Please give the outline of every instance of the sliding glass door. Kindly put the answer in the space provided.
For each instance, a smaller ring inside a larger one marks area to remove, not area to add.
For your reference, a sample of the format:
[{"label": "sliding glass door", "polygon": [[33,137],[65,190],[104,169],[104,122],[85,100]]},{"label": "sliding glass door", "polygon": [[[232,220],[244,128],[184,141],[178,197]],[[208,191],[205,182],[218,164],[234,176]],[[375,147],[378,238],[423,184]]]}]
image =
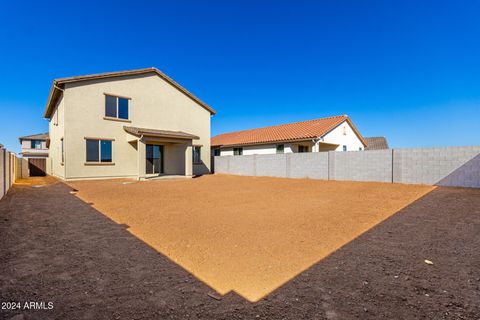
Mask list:
[{"label": "sliding glass door", "polygon": [[149,174],[158,174],[163,173],[163,146],[161,145],[155,145],[147,144],[146,147],[146,173]]}]

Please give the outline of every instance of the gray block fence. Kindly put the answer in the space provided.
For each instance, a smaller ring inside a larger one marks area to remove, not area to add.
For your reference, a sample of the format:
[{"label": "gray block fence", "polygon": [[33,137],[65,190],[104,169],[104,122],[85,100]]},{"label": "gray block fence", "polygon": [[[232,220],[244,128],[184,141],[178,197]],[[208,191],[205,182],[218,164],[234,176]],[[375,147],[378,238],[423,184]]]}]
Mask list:
[{"label": "gray block fence", "polygon": [[339,152],[295,153],[264,155],[228,156],[220,156],[214,157],[214,165],[216,173],[250,176],[263,176],[293,178],[304,178],[330,180],[369,181],[414,184],[421,184],[480,188],[480,145],[471,147],[416,148]]}]

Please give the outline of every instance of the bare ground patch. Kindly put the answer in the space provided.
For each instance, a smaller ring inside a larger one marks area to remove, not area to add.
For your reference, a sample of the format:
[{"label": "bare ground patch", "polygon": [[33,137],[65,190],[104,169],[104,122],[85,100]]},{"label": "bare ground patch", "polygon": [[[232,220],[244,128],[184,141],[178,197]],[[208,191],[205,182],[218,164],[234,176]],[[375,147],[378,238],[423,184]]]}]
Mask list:
[{"label": "bare ground patch", "polygon": [[156,180],[127,184],[123,181],[115,180],[73,182],[68,184],[79,190],[77,196],[118,223],[128,225],[131,233],[177,263],[223,295],[232,290],[252,302],[257,301],[326,256],[433,189],[429,186],[413,186],[396,184],[280,179],[214,175],[183,181],[160,181]]},{"label": "bare ground patch", "polygon": [[[201,279],[179,262],[174,262],[166,253],[178,254],[195,241],[178,241],[185,232],[195,232],[211,226],[205,223],[192,227],[199,220],[189,220],[188,205],[182,205],[176,216],[164,216],[166,225],[178,228],[177,232],[166,232],[165,242],[172,238],[165,253],[143,239],[155,235],[147,226],[150,217],[157,219],[158,212],[140,213],[139,225],[126,225],[122,209],[102,210],[100,201],[83,201],[82,197],[115,198],[121,203],[134,203],[134,192],[121,193],[119,188],[133,186],[117,180],[98,184],[98,189],[82,187],[80,182],[72,184],[79,189],[78,195],[70,194],[71,188],[60,182],[40,188],[17,184],[0,202],[0,301],[54,301],[54,310],[0,310],[0,319],[23,315],[25,319],[232,319],[237,318],[296,319],[475,319],[479,316],[480,286],[480,190],[453,188],[436,188],[401,209],[394,216],[388,213],[406,200],[398,195],[379,184],[376,199],[344,197],[334,207],[346,205],[345,200],[350,199],[349,208],[356,208],[354,203],[367,201],[374,212],[381,207],[384,213],[376,216],[378,223],[369,228],[372,222],[361,214],[351,220],[369,231],[353,230],[361,234],[308,267],[307,257],[321,257],[324,251],[318,252],[312,249],[324,245],[313,232],[322,226],[313,219],[297,226],[292,216],[280,209],[274,225],[286,224],[277,232],[261,226],[269,223],[269,214],[252,215],[251,229],[259,232],[245,235],[252,236],[251,249],[258,248],[269,239],[277,239],[291,251],[298,247],[307,254],[295,256],[302,260],[301,264],[292,263],[281,255],[271,261],[280,260],[292,270],[302,269],[285,282],[283,278],[266,278],[281,285],[256,302],[252,302],[236,294],[237,287],[222,297],[206,284],[209,278]],[[313,194],[335,195],[346,189],[369,193],[376,184],[347,184],[342,190],[341,183],[316,185],[315,181],[272,179],[253,183],[261,198],[258,202],[273,202],[294,207],[300,217],[322,215],[322,211],[314,211],[323,205]],[[157,193],[168,185],[167,194],[180,194],[184,191],[198,191],[201,195],[214,193],[239,194],[233,204],[225,202],[220,207],[229,212],[245,212],[251,195],[248,190],[248,177],[243,182],[229,177],[212,177],[207,189],[194,187],[197,179],[190,181],[146,182],[145,199],[161,208],[174,208],[175,201],[170,203]],[[271,253],[276,256],[275,245],[269,244],[264,251],[253,252],[252,263],[263,268]],[[228,242],[242,234],[230,234],[213,225],[210,230],[220,233],[212,238]],[[218,210],[215,216],[220,225],[231,228],[232,223]],[[305,199],[316,201],[309,213],[303,213]],[[337,219],[338,224],[327,227],[350,232],[350,228]],[[396,203],[388,208],[377,201],[380,194],[381,200]],[[187,202],[195,204],[195,193],[186,194]],[[200,242],[206,244],[213,240],[201,233]],[[297,239],[311,237],[318,240],[305,244]],[[303,231],[294,236],[288,223]],[[187,225],[186,231],[177,226],[178,219]],[[249,226],[244,216],[238,226]],[[236,251],[224,249],[237,260]],[[347,241],[331,234],[332,241]],[[275,189],[274,194],[268,194],[266,186]],[[425,258],[434,261],[433,265],[424,264]],[[277,234],[285,230],[285,241]],[[108,183],[116,183],[119,187],[108,187]],[[304,192],[311,192],[309,197],[300,196]],[[268,211],[266,205],[256,212]],[[246,280],[251,274],[240,273]],[[209,258],[217,258],[206,250]],[[207,207],[216,206],[212,200]]]}]

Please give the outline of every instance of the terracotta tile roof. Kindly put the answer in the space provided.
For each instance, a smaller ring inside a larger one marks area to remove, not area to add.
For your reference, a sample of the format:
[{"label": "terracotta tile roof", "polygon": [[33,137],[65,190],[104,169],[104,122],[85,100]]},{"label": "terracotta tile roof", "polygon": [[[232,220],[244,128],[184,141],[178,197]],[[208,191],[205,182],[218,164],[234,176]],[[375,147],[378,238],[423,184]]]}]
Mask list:
[{"label": "terracotta tile roof", "polygon": [[348,121],[352,127],[357,133],[363,142],[362,138],[347,115],[342,115],[306,121],[260,128],[227,133],[221,134],[216,136],[211,139],[211,146],[230,146],[252,144],[258,144],[271,142],[288,141],[295,141],[308,140],[324,136],[325,134],[329,132],[344,121]]},{"label": "terracotta tile roof", "polygon": [[387,149],[389,148],[388,145],[387,141],[385,137],[366,137],[364,138],[367,144],[366,150],[374,150]]},{"label": "terracotta tile roof", "polygon": [[153,137],[173,138],[190,140],[195,139],[199,139],[199,137],[192,134],[186,133],[181,131],[177,131],[161,130],[144,128],[132,127],[124,126],[124,130],[129,133],[136,136],[141,136],[141,135]]}]

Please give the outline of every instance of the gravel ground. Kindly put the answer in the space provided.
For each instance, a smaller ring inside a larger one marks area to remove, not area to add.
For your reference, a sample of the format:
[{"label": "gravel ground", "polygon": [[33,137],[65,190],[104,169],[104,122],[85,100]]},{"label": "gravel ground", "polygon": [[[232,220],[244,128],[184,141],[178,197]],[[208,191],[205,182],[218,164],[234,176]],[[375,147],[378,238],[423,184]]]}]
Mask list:
[{"label": "gravel ground", "polygon": [[[0,203],[0,302],[21,302],[20,310],[0,310],[1,319],[214,319],[480,319],[480,189],[436,188],[382,184],[213,176],[185,181],[155,181],[125,184],[121,181],[54,183],[34,188],[26,184],[15,186]],[[226,276],[216,276],[218,270],[214,267],[211,275],[199,266],[216,264],[223,268],[235,268],[225,261],[234,260],[239,270],[231,269],[233,281]],[[263,236],[255,238],[255,232],[237,232],[231,227],[236,224],[241,231],[248,226]],[[133,201],[138,215],[137,221],[127,214]],[[182,194],[185,204],[165,199],[176,194]],[[272,276],[264,269],[266,260],[273,264],[271,273],[284,276]],[[245,243],[251,243],[252,259],[245,255]],[[211,223],[204,222],[206,212],[214,216]],[[217,250],[205,250],[205,245],[213,243]],[[255,277],[255,268],[267,276]],[[24,302],[39,302],[27,309]],[[203,202],[210,210],[196,207]],[[237,198],[228,199],[229,193],[236,194]],[[432,260],[433,265],[425,264],[424,259]],[[198,213],[203,219],[191,219]],[[239,249],[232,248],[233,238]],[[72,186],[80,191],[71,194]],[[176,214],[164,214],[174,209]],[[222,258],[229,252],[230,259]]]}]

